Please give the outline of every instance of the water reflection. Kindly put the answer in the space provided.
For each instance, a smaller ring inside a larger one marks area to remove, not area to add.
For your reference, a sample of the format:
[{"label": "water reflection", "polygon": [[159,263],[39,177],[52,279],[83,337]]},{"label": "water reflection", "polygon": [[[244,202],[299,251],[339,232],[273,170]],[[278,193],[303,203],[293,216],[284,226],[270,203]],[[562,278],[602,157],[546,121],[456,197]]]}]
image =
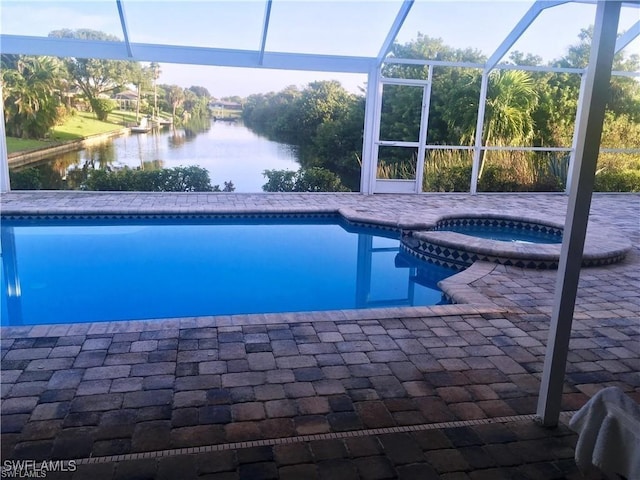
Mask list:
[{"label": "water reflection", "polygon": [[190,123],[181,129],[172,127],[145,133],[119,137],[88,147],[83,150],[56,155],[32,165],[39,171],[43,189],[79,189],[93,169],[117,169],[127,166],[131,168],[149,169],[170,168],[180,166],[197,165],[208,170],[212,184],[221,184],[225,181],[233,181],[237,192],[260,192],[265,181],[263,171],[267,169],[280,169],[297,170],[296,150],[289,145],[272,141],[257,135],[241,124],[202,121]]},{"label": "water reflection", "polygon": [[185,143],[187,139],[186,132],[183,130],[172,128],[172,132],[169,138],[169,142],[168,144],[170,148],[179,148]]}]

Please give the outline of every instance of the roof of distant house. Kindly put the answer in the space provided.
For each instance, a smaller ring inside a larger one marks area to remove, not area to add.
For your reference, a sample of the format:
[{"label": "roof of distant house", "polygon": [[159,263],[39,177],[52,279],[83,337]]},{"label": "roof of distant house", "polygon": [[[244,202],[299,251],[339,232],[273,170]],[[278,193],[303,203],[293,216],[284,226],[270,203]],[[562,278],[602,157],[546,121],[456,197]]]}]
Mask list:
[{"label": "roof of distant house", "polygon": [[117,99],[129,99],[133,100],[137,99],[137,95],[135,92],[127,90],[128,91],[125,91],[114,94],[114,98]]},{"label": "roof of distant house", "polygon": [[219,107],[232,108],[241,108],[242,106],[240,103],[228,101],[220,100],[215,100],[210,102],[211,107],[216,107],[221,108]]}]

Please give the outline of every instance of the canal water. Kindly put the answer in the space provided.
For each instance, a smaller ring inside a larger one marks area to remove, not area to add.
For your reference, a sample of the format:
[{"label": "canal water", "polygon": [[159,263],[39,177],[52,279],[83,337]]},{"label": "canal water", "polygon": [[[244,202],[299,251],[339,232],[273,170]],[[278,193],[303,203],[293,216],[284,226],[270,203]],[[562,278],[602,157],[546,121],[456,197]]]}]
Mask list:
[{"label": "canal water", "polygon": [[82,150],[55,155],[32,165],[39,169],[44,189],[77,189],[92,169],[128,167],[150,169],[197,165],[208,170],[212,184],[224,188],[224,182],[233,182],[236,192],[260,192],[267,181],[263,174],[266,169],[289,170],[298,170],[299,166],[293,146],[269,140],[256,134],[240,123],[217,121],[198,128],[177,128],[167,127],[147,133],[125,135]]}]

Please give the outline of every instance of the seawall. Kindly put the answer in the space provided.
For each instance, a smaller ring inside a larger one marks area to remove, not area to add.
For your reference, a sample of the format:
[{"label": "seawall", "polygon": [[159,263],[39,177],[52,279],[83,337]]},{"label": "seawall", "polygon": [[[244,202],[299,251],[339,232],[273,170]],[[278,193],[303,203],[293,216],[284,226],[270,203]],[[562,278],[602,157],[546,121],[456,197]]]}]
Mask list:
[{"label": "seawall", "polygon": [[17,167],[29,165],[43,159],[57,154],[80,150],[89,146],[101,143],[112,138],[131,133],[129,128],[121,128],[123,129],[113,131],[106,133],[94,135],[77,140],[56,144],[50,147],[45,147],[34,150],[30,150],[25,152],[16,152],[8,155],[8,159],[9,167]]}]

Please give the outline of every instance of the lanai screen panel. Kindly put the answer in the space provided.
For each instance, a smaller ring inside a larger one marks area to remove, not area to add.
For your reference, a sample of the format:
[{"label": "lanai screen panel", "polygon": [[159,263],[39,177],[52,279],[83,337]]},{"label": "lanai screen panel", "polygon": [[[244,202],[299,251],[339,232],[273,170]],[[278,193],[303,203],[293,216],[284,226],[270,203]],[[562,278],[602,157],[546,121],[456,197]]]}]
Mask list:
[{"label": "lanai screen panel", "polygon": [[[487,0],[465,1],[444,1],[416,0],[397,37],[397,42],[403,44],[415,39],[418,32],[433,38],[441,38],[444,45],[458,49],[470,48],[478,50],[486,57],[491,56],[496,49],[535,2],[515,1],[511,2]],[[507,62],[513,50],[542,57],[543,64],[564,56],[570,46],[578,43],[581,29],[586,28],[593,24],[596,8],[595,3],[570,2],[554,6],[548,5],[502,58],[500,62]],[[640,19],[638,9],[625,4],[622,8],[618,34],[624,32]],[[640,52],[640,39],[636,39],[625,49],[628,54]],[[427,52],[426,58],[439,60],[442,52]]]},{"label": "lanai screen panel", "polygon": [[[444,45],[457,49],[464,49],[468,48],[477,50],[485,57],[489,57],[527,11],[534,2],[476,1],[441,1],[417,0],[408,15],[397,37],[397,42],[403,44],[416,39],[418,32],[432,38],[440,38]],[[425,59],[442,60],[442,51],[436,50],[427,52]],[[460,57],[460,61],[469,60]]]},{"label": "lanai screen panel", "polygon": [[[523,33],[503,60],[508,59],[509,54],[515,50],[532,54],[541,57],[544,65],[567,55],[569,48],[580,43],[581,30],[589,28],[593,25],[596,9],[596,4],[571,2],[546,9],[541,13],[533,24]],[[640,20],[640,9],[628,6],[622,6],[618,30],[619,36]],[[623,50],[628,55],[640,53],[640,39],[636,39]],[[584,62],[579,65],[570,66],[584,68],[588,60],[589,49],[585,50]],[[591,39],[586,39],[588,44]]]},{"label": "lanai screen panel", "polygon": [[0,9],[0,31],[4,34],[46,37],[51,31],[63,29],[89,29],[103,32],[117,37],[122,40],[123,36],[117,5],[115,1],[29,1],[3,0]]},{"label": "lanai screen panel", "polygon": [[270,23],[265,50],[298,53],[311,53],[325,55],[338,55],[376,57],[398,11],[402,4],[401,0],[373,1],[333,1],[303,0],[293,1],[273,0]]},{"label": "lanai screen panel", "polygon": [[146,43],[247,50],[259,50],[265,7],[265,1],[130,1],[124,0],[129,31],[130,40],[135,43]]}]

